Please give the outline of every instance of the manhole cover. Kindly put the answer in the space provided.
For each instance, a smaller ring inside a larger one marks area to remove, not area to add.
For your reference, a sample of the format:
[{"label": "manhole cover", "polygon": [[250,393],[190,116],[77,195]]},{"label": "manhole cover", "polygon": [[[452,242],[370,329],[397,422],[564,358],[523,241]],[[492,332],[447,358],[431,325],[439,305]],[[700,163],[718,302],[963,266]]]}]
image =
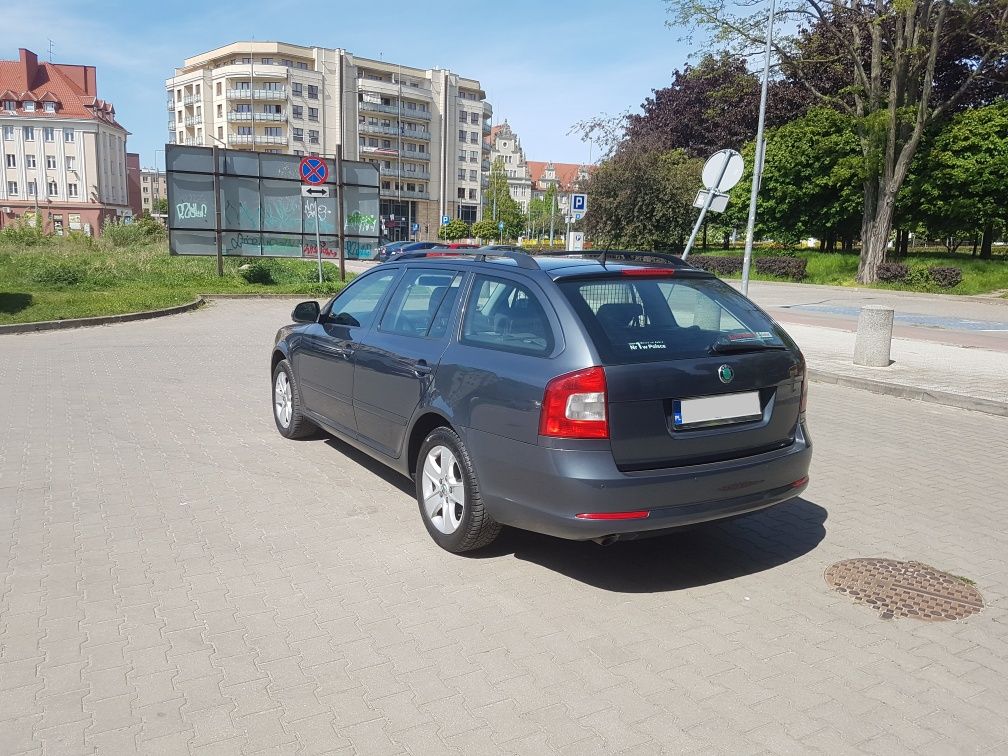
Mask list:
[{"label": "manhole cover", "polygon": [[869,605],[877,609],[883,618],[907,617],[930,621],[955,620],[964,618],[983,610],[983,598],[974,587],[962,579],[919,562],[908,562],[885,559],[853,559],[839,562],[829,567],[825,573],[826,582],[832,587],[849,596],[857,602]]}]

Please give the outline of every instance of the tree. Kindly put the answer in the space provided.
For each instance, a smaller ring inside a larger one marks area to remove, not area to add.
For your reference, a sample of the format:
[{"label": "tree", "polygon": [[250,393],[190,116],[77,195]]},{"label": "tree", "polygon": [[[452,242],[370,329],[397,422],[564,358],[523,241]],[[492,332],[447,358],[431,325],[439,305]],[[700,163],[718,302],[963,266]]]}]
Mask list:
[{"label": "tree", "polygon": [[[1008,2],[1001,0],[880,0],[822,3],[818,0],[783,0],[779,6],[780,25],[805,24],[802,34],[779,36],[773,48],[784,72],[824,103],[854,118],[863,162],[860,283],[874,283],[889,241],[897,198],[926,131],[947,119],[968,98],[988,89],[988,77],[1001,77],[1008,68]],[[740,51],[751,51],[763,46],[766,14],[744,12],[751,4],[732,5],[716,0],[666,0],[674,22],[713,34],[716,42],[733,45]],[[849,83],[838,92],[825,91],[818,86],[815,72],[826,66],[836,67]],[[811,35],[831,39],[829,57],[804,55],[802,45]]]},{"label": "tree", "polygon": [[499,233],[498,225],[491,219],[486,217],[473,224],[472,229],[472,233],[475,237],[485,241],[490,240],[497,240]]},{"label": "tree", "polygon": [[503,159],[499,156],[491,167],[488,188],[484,195],[484,217],[490,217],[494,222],[505,221],[504,238],[514,239],[525,232],[525,220],[520,205],[511,197],[503,165]]},{"label": "tree", "polygon": [[949,233],[979,231],[981,236],[980,257],[991,258],[994,231],[998,224],[1008,221],[1008,116],[1008,99],[1003,99],[989,106],[967,110],[955,116],[946,127],[936,135],[925,154],[926,158],[910,182],[910,204],[916,212],[915,217],[931,230]]},{"label": "tree", "polygon": [[447,224],[440,226],[438,233],[438,238],[444,240],[453,241],[468,237],[470,233],[470,226],[460,219],[453,219]]},{"label": "tree", "polygon": [[649,152],[627,149],[602,162],[588,180],[589,210],[584,219],[586,233],[591,235],[596,246],[603,247],[647,250],[664,249],[682,250],[695,219],[695,211],[692,206],[702,167],[701,161],[689,157],[683,149],[664,152]]},{"label": "tree", "polygon": [[153,212],[159,214],[167,214],[168,210],[168,202],[167,198],[162,197],[154,200],[153,205]]},{"label": "tree", "polygon": [[548,227],[548,212],[546,203],[544,198],[540,197],[534,197],[529,201],[528,221],[530,228],[530,235],[537,238],[541,235],[544,229]]},{"label": "tree", "polygon": [[[814,108],[805,115],[766,133],[766,149],[760,196],[758,233],[780,239],[813,236],[825,239],[827,248],[832,249],[836,239],[849,239],[856,235],[861,213],[861,196],[860,191],[862,163],[859,144],[851,117],[827,108]],[[748,203],[741,199],[742,193],[736,189],[724,218],[737,227],[744,226],[748,213]],[[751,140],[743,151],[747,168],[740,186],[748,188],[752,175],[754,144]]]}]

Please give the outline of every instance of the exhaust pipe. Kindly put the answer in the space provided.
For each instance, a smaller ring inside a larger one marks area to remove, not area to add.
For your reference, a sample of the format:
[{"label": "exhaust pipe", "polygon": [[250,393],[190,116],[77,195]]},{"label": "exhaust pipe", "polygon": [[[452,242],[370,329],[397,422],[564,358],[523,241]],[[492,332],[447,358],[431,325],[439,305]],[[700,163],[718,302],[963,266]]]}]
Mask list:
[{"label": "exhaust pipe", "polygon": [[591,539],[591,540],[600,545],[603,546],[609,545],[619,540],[621,536],[617,535],[607,535],[607,536],[595,538]]}]

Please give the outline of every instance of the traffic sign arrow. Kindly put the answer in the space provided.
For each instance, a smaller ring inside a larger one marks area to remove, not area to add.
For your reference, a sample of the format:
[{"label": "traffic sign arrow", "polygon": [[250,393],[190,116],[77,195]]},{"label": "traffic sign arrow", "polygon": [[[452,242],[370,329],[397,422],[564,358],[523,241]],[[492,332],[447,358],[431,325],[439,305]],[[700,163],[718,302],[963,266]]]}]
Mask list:
[{"label": "traffic sign arrow", "polygon": [[301,185],[301,196],[306,197],[329,197],[330,195],[329,187],[322,186]]}]

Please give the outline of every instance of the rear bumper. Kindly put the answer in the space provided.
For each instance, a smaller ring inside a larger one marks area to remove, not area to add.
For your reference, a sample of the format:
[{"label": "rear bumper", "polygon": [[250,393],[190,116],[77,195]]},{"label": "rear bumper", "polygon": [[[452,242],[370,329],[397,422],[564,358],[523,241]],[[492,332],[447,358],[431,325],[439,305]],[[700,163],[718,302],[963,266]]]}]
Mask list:
[{"label": "rear bumper", "polygon": [[[726,462],[626,473],[617,470],[610,450],[563,450],[528,444],[468,429],[466,438],[480,482],[484,502],[492,516],[502,524],[569,539],[584,540],[616,535],[645,534],[740,515],[787,501],[805,491],[811,458],[811,445],[805,427],[799,426],[794,445],[782,450]],[[627,520],[579,520],[578,513],[612,513],[648,510],[647,518]]]}]

